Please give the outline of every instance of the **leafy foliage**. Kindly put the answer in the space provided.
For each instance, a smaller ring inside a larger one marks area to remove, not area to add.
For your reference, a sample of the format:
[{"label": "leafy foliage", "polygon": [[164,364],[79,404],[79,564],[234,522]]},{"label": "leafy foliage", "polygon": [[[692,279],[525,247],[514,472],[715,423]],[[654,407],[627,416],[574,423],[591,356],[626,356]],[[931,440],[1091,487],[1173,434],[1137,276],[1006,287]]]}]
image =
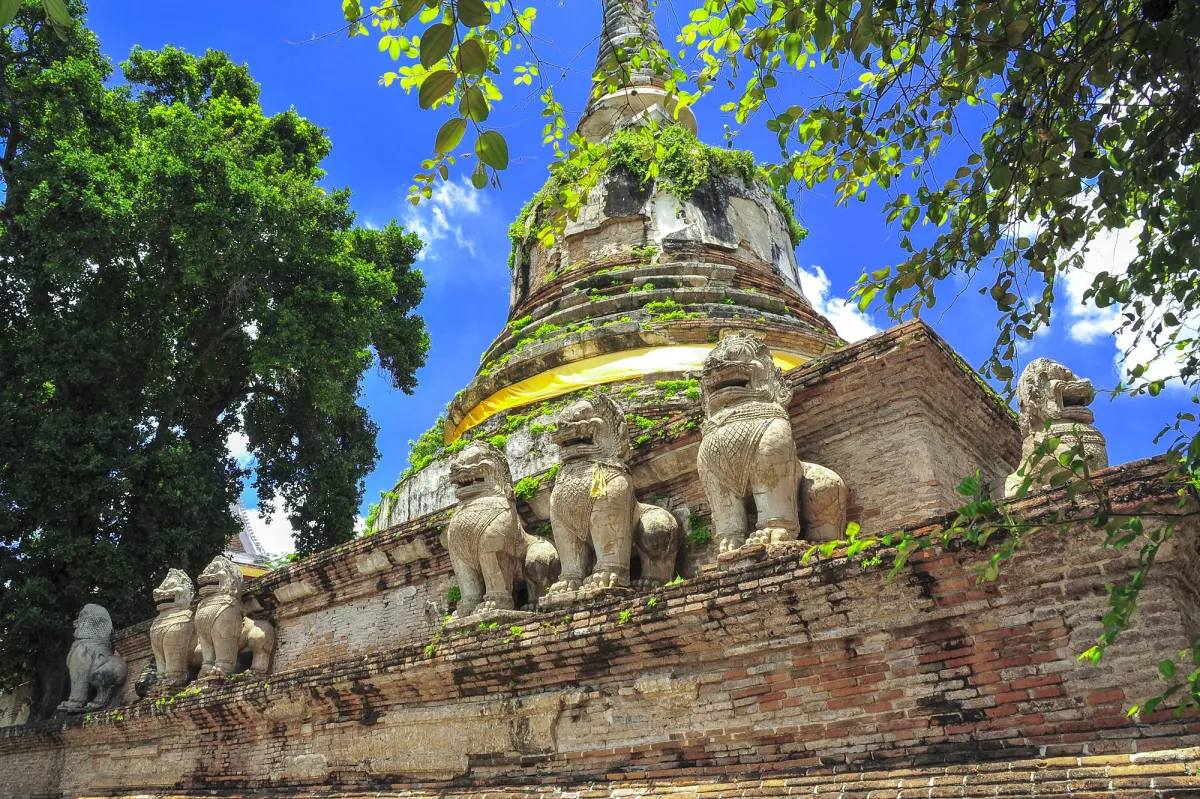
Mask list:
[{"label": "leafy foliage", "polygon": [[[714,147],[701,142],[686,128],[675,125],[664,127],[648,125],[617,130],[604,144],[593,145],[581,139],[573,139],[576,145],[569,158],[552,165],[550,178],[540,191],[528,201],[509,230],[510,239],[517,251],[534,236],[545,245],[553,244],[556,233],[602,177],[621,171],[644,185],[653,180],[663,189],[684,200],[689,200],[701,185],[717,176],[740,179],[748,184],[755,181],[767,183],[767,173],[756,167],[752,152]],[[784,218],[794,244],[798,244],[808,234],[796,219],[793,205],[772,189],[774,204]],[[656,252],[634,252],[637,257],[653,258]]]},{"label": "leafy foliage", "polygon": [[686,535],[686,539],[689,546],[697,548],[703,547],[709,544],[712,539],[711,527],[703,524],[700,516],[695,511],[689,512],[688,525],[688,531]]},{"label": "leafy foliage", "polygon": [[545,472],[539,475],[526,477],[517,481],[513,488],[514,496],[519,499],[526,500],[532,499],[537,493],[543,482],[553,483],[562,465],[556,462]]},{"label": "leafy foliage", "polygon": [[807,238],[808,231],[800,225],[796,218],[794,205],[788,196],[777,189],[772,189],[771,198],[784,219],[787,226],[790,240],[794,248]]},{"label": "leafy foliage", "polygon": [[129,85],[108,85],[111,69],[92,34],[76,20],[59,36],[41,20],[40,6],[28,2],[0,39],[0,170],[4,187],[0,219],[0,408],[0,543],[0,682],[11,686],[34,672],[47,677],[42,696],[51,703],[74,615],[85,601],[104,604],[120,626],[152,614],[151,590],[171,565],[197,573],[238,527],[232,511],[247,473],[227,452],[228,436],[244,432],[256,463],[258,495],[266,503],[281,495],[301,553],[350,539],[365,477],[376,461],[375,426],[358,402],[361,374],[377,360],[397,388],[411,392],[428,343],[423,322],[411,313],[422,297],[423,278],[410,267],[421,243],[394,224],[380,231],[355,228],[347,192],[319,187],[329,143],[319,128],[292,111],[266,117],[258,104],[258,88],[246,70],[217,51],[195,57],[177,49],[134,50],[122,68]]},{"label": "leafy foliage", "polygon": [[[503,96],[493,76],[496,59],[520,49],[520,42],[531,33],[536,11],[531,8],[521,10],[512,5],[510,15],[499,17],[503,3],[478,0],[426,4],[423,0],[385,0],[365,13],[360,0],[343,0],[342,7],[351,37],[370,34],[366,21],[379,32],[378,47],[396,61],[406,57],[410,64],[385,73],[379,82],[387,87],[397,82],[407,93],[416,88],[421,109],[454,108],[456,115],[445,123],[436,137],[433,156],[425,161],[410,190],[410,199],[415,205],[421,197],[429,198],[436,179],[445,179],[458,158],[450,153],[471,130],[474,134],[473,153],[477,160],[471,180],[478,189],[487,185],[490,176],[507,168],[509,159],[507,142],[499,131],[485,127],[491,105]],[[515,68],[518,83],[528,83],[540,73],[537,65],[526,63]],[[425,26],[419,35],[406,35],[409,24]]]},{"label": "leafy foliage", "polygon": [[[72,22],[72,16],[67,0],[40,0],[39,4],[44,12],[45,24],[50,27],[61,40],[67,40]],[[26,3],[22,0],[0,0],[0,28],[6,27],[13,22],[19,12]]]},{"label": "leafy foliage", "polygon": [[408,458],[409,466],[402,474],[399,480],[404,480],[428,466],[436,457],[442,454],[445,446],[445,414],[440,414],[432,426],[425,431],[415,441],[409,440],[409,453]]},{"label": "leafy foliage", "polygon": [[699,380],[694,378],[663,381],[656,381],[654,385],[656,389],[663,392],[664,396],[670,398],[682,393],[687,398],[691,400],[698,400],[700,396],[700,389]]}]

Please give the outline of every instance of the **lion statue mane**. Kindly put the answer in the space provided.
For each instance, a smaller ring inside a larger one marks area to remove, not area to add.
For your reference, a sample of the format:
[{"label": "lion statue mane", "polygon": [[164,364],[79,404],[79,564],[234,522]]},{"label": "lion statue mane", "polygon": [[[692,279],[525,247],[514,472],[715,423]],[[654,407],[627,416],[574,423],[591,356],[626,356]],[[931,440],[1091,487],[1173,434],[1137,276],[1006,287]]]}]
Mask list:
[{"label": "lion statue mane", "polygon": [[188,668],[196,648],[196,637],[192,606],[195,593],[192,581],[185,571],[172,567],[162,582],[152,593],[159,613],[152,623],[149,631],[152,650],[154,655],[155,683],[165,688],[184,686],[188,680]]}]

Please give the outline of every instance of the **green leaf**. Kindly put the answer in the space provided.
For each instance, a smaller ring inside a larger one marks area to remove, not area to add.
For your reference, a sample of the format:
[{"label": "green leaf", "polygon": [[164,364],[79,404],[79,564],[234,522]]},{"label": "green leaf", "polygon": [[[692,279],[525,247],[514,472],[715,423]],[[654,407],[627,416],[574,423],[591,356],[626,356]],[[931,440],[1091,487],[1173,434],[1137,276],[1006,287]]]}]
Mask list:
[{"label": "green leaf", "polygon": [[402,23],[406,23],[410,21],[420,12],[424,4],[422,0],[404,0],[400,5],[397,13]]},{"label": "green leaf", "polygon": [[869,307],[878,290],[877,287],[872,286],[867,288],[862,291],[858,299],[857,304],[859,310],[865,312]]},{"label": "green leaf", "polygon": [[453,42],[454,28],[448,24],[438,23],[430,26],[420,38],[420,62],[426,69],[430,69],[448,54]]},{"label": "green leaf", "polygon": [[486,167],[482,162],[477,162],[476,166],[472,173],[471,180],[473,186],[477,189],[482,189],[486,187],[488,182]]},{"label": "green leaf", "polygon": [[819,50],[824,51],[828,48],[832,40],[833,28],[832,21],[827,17],[823,16],[817,20],[814,30],[814,34],[816,45]]},{"label": "green leaf", "polygon": [[476,122],[483,122],[489,117],[489,107],[486,99],[481,89],[476,86],[473,86],[467,90],[459,104],[459,113],[464,117]]},{"label": "green leaf", "polygon": [[1172,679],[1175,675],[1176,669],[1175,665],[1171,659],[1166,658],[1158,663],[1158,670],[1163,679],[1168,680]]},{"label": "green leaf", "polygon": [[457,54],[457,63],[460,71],[468,75],[475,76],[482,75],[488,67],[488,57],[485,49],[478,38],[467,38],[459,47]]},{"label": "green leaf", "polygon": [[499,171],[506,169],[508,165],[509,155],[507,142],[499,132],[493,130],[484,132],[477,140],[475,150],[482,162]]},{"label": "green leaf", "polygon": [[457,80],[455,73],[447,69],[441,69],[433,72],[426,76],[420,87],[418,96],[419,106],[423,109],[430,109],[435,102],[449,93],[454,87]]},{"label": "green leaf", "polygon": [[1026,31],[1030,26],[1028,21],[1023,19],[1019,19],[1009,23],[1006,27],[1009,45],[1016,45],[1023,39]]},{"label": "green leaf", "polygon": [[974,477],[969,476],[963,478],[956,490],[958,494],[968,497],[973,497],[980,492],[980,482]]},{"label": "green leaf", "polygon": [[71,24],[71,17],[64,0],[43,0],[43,5],[48,17],[58,25],[66,27]]},{"label": "green leaf", "polygon": [[466,27],[475,27],[487,25],[491,20],[491,12],[481,0],[459,0],[457,8],[458,18]]},{"label": "green leaf", "polygon": [[785,60],[790,64],[794,65],[803,51],[803,39],[799,34],[793,33],[785,37],[782,48]]},{"label": "green leaf", "polygon": [[466,119],[457,117],[449,120],[441,126],[436,136],[434,149],[438,152],[447,153],[460,143],[466,130]]},{"label": "green leaf", "polygon": [[0,0],[0,27],[6,26],[11,23],[22,4],[22,0]]}]

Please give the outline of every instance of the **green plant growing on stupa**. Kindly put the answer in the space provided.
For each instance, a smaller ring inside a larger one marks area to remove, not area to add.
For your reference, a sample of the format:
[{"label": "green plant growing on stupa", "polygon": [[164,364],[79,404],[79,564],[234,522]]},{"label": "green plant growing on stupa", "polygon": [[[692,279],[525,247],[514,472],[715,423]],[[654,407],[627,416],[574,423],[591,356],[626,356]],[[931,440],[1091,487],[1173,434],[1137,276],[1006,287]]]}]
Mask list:
[{"label": "green plant growing on stupa", "polygon": [[686,537],[689,546],[696,548],[706,546],[712,539],[711,529],[706,525],[702,524],[700,516],[694,511],[690,511],[688,519],[688,531]]}]

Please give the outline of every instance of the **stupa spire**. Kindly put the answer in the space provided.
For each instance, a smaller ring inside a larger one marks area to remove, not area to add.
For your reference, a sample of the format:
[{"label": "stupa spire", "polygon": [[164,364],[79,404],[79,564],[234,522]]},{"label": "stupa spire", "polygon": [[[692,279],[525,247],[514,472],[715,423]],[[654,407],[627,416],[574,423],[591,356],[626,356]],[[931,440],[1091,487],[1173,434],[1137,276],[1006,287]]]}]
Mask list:
[{"label": "stupa spire", "polygon": [[[652,13],[646,0],[603,0],[602,28],[597,55],[596,72],[604,72],[611,69],[613,57],[629,43],[638,46],[650,46],[661,47],[661,39]],[[628,51],[621,59],[620,67],[623,73],[620,82],[627,85],[648,84],[655,81],[654,71],[649,64],[642,64],[634,69],[630,63]]]},{"label": "stupa spire", "polygon": [[[595,71],[613,78],[595,81],[584,115],[579,124],[579,131],[592,141],[599,141],[655,106],[660,107],[665,115],[669,115],[675,104],[667,99],[663,76],[656,73],[652,64],[644,58],[634,65],[634,54],[643,47],[662,48],[662,42],[648,0],[602,0],[602,24]],[[695,132],[695,117],[685,108],[678,121]]]}]

